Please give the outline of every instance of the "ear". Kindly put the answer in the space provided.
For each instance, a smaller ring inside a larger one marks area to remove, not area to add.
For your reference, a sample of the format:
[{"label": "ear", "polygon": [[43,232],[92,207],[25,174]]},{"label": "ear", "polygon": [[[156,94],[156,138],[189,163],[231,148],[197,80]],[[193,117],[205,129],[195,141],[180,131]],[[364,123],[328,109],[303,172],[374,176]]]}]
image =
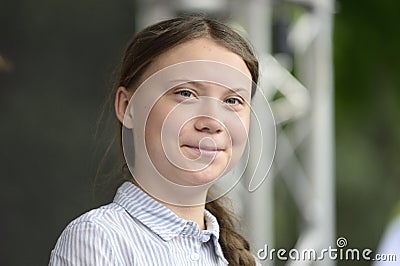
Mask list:
[{"label": "ear", "polygon": [[[130,100],[132,95],[133,94],[126,89],[127,88],[120,86],[117,90],[115,97],[115,112],[118,119],[126,128],[131,129],[133,128],[133,115],[132,110],[127,110],[127,109]],[[128,111],[128,113],[126,113],[126,111]]]}]

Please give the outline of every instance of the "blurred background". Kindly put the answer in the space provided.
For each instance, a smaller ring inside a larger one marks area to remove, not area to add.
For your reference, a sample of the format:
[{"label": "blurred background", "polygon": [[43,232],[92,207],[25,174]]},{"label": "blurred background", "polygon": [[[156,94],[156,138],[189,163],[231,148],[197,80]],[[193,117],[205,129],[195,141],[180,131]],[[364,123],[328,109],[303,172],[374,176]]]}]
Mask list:
[{"label": "blurred background", "polygon": [[[106,101],[113,86],[115,71],[126,44],[136,30],[153,21],[157,21],[170,16],[172,8],[167,2],[122,0],[118,1],[86,0],[75,3],[65,0],[3,1],[0,8],[0,96],[1,140],[0,163],[3,170],[0,179],[0,265],[45,265],[60,233],[71,220],[86,211],[111,201],[119,169],[112,158],[120,156],[117,145],[104,157],[117,128]],[[328,93],[327,104],[332,103],[331,113],[326,115],[333,120],[328,125],[326,158],[334,154],[327,164],[327,190],[332,189],[332,197],[324,201],[330,226],[325,228],[329,239],[334,247],[337,237],[346,237],[349,247],[377,249],[383,233],[396,211],[396,206],[400,201],[400,52],[400,30],[398,26],[400,2],[392,0],[372,1],[341,0],[325,7],[326,22],[332,22],[332,33],[328,30],[326,52],[332,51],[332,77],[332,83],[327,83]],[[257,36],[267,36],[269,40],[261,47],[262,41],[256,40],[256,49],[270,51],[294,76],[301,75],[307,65],[302,63],[287,37],[304,14],[313,14],[317,8],[307,1],[253,1],[258,20],[257,29],[260,33],[248,30],[250,13],[240,14],[243,1],[217,1],[209,5],[184,5],[184,1],[175,1],[175,14],[202,11],[215,18],[230,22],[251,39]],[[292,194],[282,172],[276,171],[265,183],[273,190],[268,225],[271,236],[260,236],[269,247],[289,249],[298,245],[308,220],[298,205],[298,198]],[[291,118],[279,125],[278,132],[290,131],[298,120],[315,116],[316,108],[311,108],[300,117]],[[307,164],[311,158],[304,156],[309,141],[304,141],[293,154]],[[336,261],[337,265],[371,265],[364,261]],[[311,19],[311,29],[306,27],[307,35],[318,30],[318,20]],[[284,98],[284,93],[277,91],[271,94],[273,100]],[[333,84],[333,94],[329,94],[330,84]],[[311,100],[316,99],[312,91],[309,96]],[[253,251],[264,247],[257,244]],[[332,132],[332,141],[329,134],[330,125]],[[230,6],[215,4],[225,2]],[[285,264],[277,260],[276,265]]]}]

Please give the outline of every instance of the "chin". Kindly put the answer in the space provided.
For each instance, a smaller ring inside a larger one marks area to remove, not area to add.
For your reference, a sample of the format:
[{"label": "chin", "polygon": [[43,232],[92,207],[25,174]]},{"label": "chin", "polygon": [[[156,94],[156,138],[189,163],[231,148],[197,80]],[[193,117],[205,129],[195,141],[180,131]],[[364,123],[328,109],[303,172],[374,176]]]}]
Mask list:
[{"label": "chin", "polygon": [[182,180],[186,180],[187,185],[198,186],[203,185],[207,185],[207,184],[211,185],[221,177],[224,171],[224,169],[212,169],[208,168],[198,172],[193,172],[185,174],[185,178]]}]

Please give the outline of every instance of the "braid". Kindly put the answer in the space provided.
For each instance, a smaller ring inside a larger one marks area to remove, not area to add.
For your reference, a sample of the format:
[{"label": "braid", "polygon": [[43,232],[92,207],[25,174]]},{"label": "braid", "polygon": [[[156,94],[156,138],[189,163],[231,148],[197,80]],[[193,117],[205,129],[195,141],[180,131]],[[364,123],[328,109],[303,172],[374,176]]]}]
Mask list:
[{"label": "braid", "polygon": [[219,241],[223,252],[225,257],[228,261],[229,265],[236,266],[252,266],[256,265],[255,260],[253,256],[250,251],[250,246],[247,240],[244,239],[240,234],[236,232],[234,222],[236,218],[233,213],[224,206],[219,200],[216,200],[206,204],[206,209],[210,211],[217,218],[220,228],[220,232]]}]

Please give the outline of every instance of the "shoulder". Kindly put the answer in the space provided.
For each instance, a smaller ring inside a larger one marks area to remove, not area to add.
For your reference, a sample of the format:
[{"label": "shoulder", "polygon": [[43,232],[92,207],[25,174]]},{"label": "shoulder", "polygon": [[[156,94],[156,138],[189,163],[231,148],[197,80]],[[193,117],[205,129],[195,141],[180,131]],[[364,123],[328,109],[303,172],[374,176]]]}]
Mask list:
[{"label": "shoulder", "polygon": [[99,207],[100,208],[93,209],[83,214],[69,223],[66,228],[66,230],[86,224],[90,224],[98,226],[100,228],[106,228],[110,225],[112,225],[116,223],[119,217],[126,215],[124,209],[119,205],[114,203],[110,203],[110,204]]},{"label": "shoulder", "polygon": [[83,214],[75,219],[69,223],[61,234],[60,238],[64,235],[71,235],[75,236],[86,235],[94,235],[95,238],[104,237],[111,239],[118,233],[122,233],[124,227],[126,228],[130,226],[134,221],[130,215],[126,212],[124,208],[119,205],[115,203],[111,203],[100,207],[99,208],[93,209]]},{"label": "shoulder", "polygon": [[120,245],[121,239],[118,228],[121,224],[120,219],[126,215],[121,207],[113,203],[93,210],[92,210],[80,216],[68,224],[61,234],[51,254],[50,265],[111,265],[120,264],[117,262],[118,256],[118,246]]}]

